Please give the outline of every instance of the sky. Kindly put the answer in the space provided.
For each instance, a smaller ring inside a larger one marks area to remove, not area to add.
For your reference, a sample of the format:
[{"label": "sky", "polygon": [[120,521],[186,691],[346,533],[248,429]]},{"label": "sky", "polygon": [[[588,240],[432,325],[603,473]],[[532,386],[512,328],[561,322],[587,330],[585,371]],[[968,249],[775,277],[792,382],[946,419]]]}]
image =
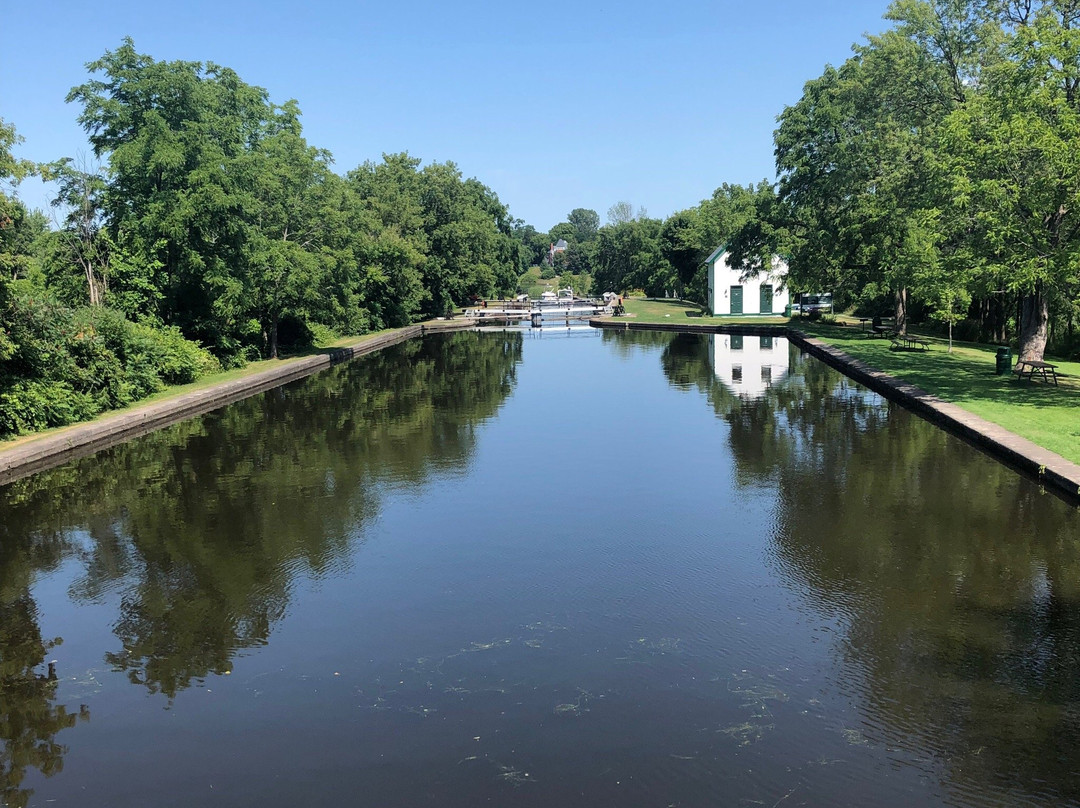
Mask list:
[{"label": "sky", "polygon": [[[668,0],[664,2],[585,0],[541,3],[311,0],[305,5],[268,0],[188,0],[176,3],[53,0],[48,3],[15,2],[6,7],[0,33],[0,116],[25,138],[15,156],[40,162],[91,155],[86,136],[76,121],[80,108],[63,100],[70,89],[89,78],[85,65],[132,36],[137,50],[156,59],[210,62],[233,68],[245,82],[266,88],[272,101],[298,100],[308,143],[330,151],[341,174],[384,153],[408,152],[426,162],[450,161],[494,190],[513,215],[545,232],[577,207],[596,209],[604,222],[609,206],[624,200],[658,218],[695,205],[725,182],[743,184],[775,179],[772,137],[778,113],[799,99],[804,83],[851,56],[851,46],[886,28],[887,0]],[[29,207],[48,208],[49,188],[30,179],[17,192]]]}]

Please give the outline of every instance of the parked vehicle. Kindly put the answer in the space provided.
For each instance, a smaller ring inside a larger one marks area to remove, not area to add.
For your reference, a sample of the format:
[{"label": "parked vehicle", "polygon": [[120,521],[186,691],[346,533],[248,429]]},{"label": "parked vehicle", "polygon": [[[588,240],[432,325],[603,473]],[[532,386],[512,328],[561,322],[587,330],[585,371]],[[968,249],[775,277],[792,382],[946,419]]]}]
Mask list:
[{"label": "parked vehicle", "polygon": [[792,305],[792,313],[810,314],[816,312],[820,313],[824,312],[833,313],[833,299],[831,293],[815,293],[813,294],[798,294],[796,301]]}]

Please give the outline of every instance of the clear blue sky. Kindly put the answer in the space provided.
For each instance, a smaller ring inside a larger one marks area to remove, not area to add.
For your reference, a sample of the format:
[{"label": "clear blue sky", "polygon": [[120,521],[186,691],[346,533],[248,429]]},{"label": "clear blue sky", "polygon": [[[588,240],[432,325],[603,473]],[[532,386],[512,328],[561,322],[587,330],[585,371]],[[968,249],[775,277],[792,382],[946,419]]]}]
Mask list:
[{"label": "clear blue sky", "polygon": [[[340,173],[387,152],[407,151],[427,162],[453,160],[466,176],[474,176],[495,190],[514,215],[546,231],[575,207],[595,208],[603,218],[614,201],[627,200],[660,218],[698,203],[723,182],[743,184],[773,177],[772,136],[777,113],[799,98],[804,82],[819,75],[826,63],[840,64],[865,34],[884,30],[887,0],[774,0],[763,2],[610,0],[524,4],[509,2],[427,2],[420,0],[284,3],[277,0],[83,3],[57,0],[49,3],[13,2],[6,8],[0,34],[0,115],[26,138],[16,155],[40,162],[90,152],[85,136],[75,121],[79,108],[63,103],[68,90],[88,77],[84,66],[131,35],[138,50],[160,60],[212,61],[235,69],[246,82],[267,88],[273,101],[299,100],[308,141],[332,152]],[[49,193],[40,183],[27,182],[18,193],[32,207],[46,207]]]}]

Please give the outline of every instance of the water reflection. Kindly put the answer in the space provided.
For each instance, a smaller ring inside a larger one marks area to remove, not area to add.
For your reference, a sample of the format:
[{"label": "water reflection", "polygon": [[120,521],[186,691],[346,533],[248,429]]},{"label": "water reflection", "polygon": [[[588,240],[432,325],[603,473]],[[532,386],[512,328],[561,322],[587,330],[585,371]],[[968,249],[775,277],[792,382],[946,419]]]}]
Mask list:
[{"label": "water reflection", "polygon": [[47,530],[28,535],[15,536],[6,522],[0,523],[0,804],[20,808],[27,805],[34,791],[24,785],[27,769],[33,768],[48,776],[61,771],[66,748],[57,741],[57,733],[75,725],[78,718],[89,719],[89,712],[84,705],[75,712],[55,703],[57,676],[55,664],[47,661],[47,656],[62,640],[43,638],[36,604],[29,594],[29,586],[35,575],[55,568],[66,549],[62,538]]},{"label": "water reflection", "polygon": [[843,686],[859,690],[869,724],[883,743],[931,754],[949,770],[950,786],[962,800],[991,784],[1018,797],[1036,795],[1072,803],[1080,801],[1080,520],[1075,512],[1001,464],[985,462],[981,454],[791,348],[785,374],[751,396],[735,394],[730,370],[739,359],[738,347],[690,335],[676,336],[662,352],[661,366],[673,387],[696,386],[730,427],[729,440],[742,484],[775,488],[774,560],[781,575],[816,611],[839,618],[847,627],[839,648],[846,663]]},{"label": "water reflection", "polygon": [[787,374],[789,366],[789,341],[783,337],[730,334],[717,334],[708,336],[713,371],[722,384],[739,397],[754,400],[761,399],[773,384],[779,381]]},{"label": "water reflection", "polygon": [[[971,806],[1078,802],[1077,514],[997,464],[794,350],[773,344],[767,383],[749,395],[714,339],[664,334],[511,331],[436,337],[396,348],[0,490],[1,758],[9,802],[68,797],[86,805],[186,804],[211,781],[217,800],[277,805],[355,801],[356,792],[381,805],[513,803],[518,805],[955,804]],[[95,720],[79,728],[69,677],[98,664],[106,651],[110,669],[90,698]],[[40,784],[66,758],[65,776]],[[55,632],[68,635],[65,647],[49,650]]]},{"label": "water reflection", "polygon": [[501,339],[464,332],[444,338],[411,341],[58,468],[0,488],[0,769],[3,804],[24,805],[29,795],[18,787],[29,766],[47,775],[60,769],[64,748],[53,740],[59,730],[73,725],[77,716],[54,702],[56,684],[53,669],[42,670],[48,650],[62,639],[43,641],[30,588],[35,577],[72,558],[85,570],[69,591],[75,602],[96,602],[111,591],[121,593],[114,631],[120,645],[104,659],[136,684],[169,697],[209,675],[228,672],[238,651],[263,644],[287,611],[293,579],[300,573],[318,577],[345,563],[350,546],[378,510],[381,485],[421,485],[432,473],[459,472],[468,463],[478,425],[495,414],[514,386],[522,348],[521,334],[507,333]]}]

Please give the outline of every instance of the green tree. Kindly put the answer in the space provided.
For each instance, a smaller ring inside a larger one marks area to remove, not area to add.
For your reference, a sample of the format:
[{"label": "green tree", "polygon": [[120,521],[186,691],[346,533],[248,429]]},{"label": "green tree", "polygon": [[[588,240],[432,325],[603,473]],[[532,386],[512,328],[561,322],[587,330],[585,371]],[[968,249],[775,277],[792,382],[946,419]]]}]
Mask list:
[{"label": "green tree", "polygon": [[1076,298],[1080,265],[1080,155],[1075,147],[1080,135],[1080,41],[1076,35],[1080,6],[1067,0],[1000,4],[994,6],[1007,33],[998,51],[1000,57],[983,73],[977,95],[950,116],[944,139],[955,208],[970,227],[973,250],[1005,288],[1020,295],[1019,350],[1023,359],[1041,359],[1047,343],[1051,300]]},{"label": "green tree", "polygon": [[600,224],[599,214],[595,210],[580,208],[575,208],[567,215],[567,222],[574,227],[574,240],[580,244],[595,240]]},{"label": "green tree", "polygon": [[247,225],[243,251],[245,271],[243,286],[232,287],[243,297],[231,305],[236,309],[249,308],[260,323],[264,356],[278,357],[279,327],[283,316],[290,315],[302,321],[313,320],[325,283],[325,264],[320,253],[323,242],[320,188],[329,181],[329,154],[309,146],[301,134],[300,113],[294,101],[272,111],[264,133],[247,156],[248,203],[243,207]]},{"label": "green tree", "polygon": [[120,47],[88,65],[90,72],[101,76],[71,89],[67,101],[81,103],[80,120],[99,159],[108,159],[110,180],[103,199],[111,237],[142,252],[134,257],[158,269],[151,285],[161,293],[156,313],[164,323],[179,325],[187,335],[214,347],[221,356],[232,356],[258,344],[259,330],[236,268],[243,266],[249,195],[252,186],[250,153],[266,133],[274,113],[264,90],[243,83],[233,71],[216,65],[193,62],[160,62],[137,52],[129,38]]},{"label": "green tree", "polygon": [[108,293],[110,253],[109,240],[104,232],[104,195],[108,184],[100,170],[77,165],[68,157],[46,166],[45,175],[57,185],[57,193],[50,204],[64,210],[60,231],[65,263],[78,267],[85,283],[86,298],[91,306],[102,305]]},{"label": "green tree", "polygon": [[[926,212],[944,207],[938,148],[945,119],[973,95],[994,32],[980,5],[964,0],[900,0],[892,5],[887,16],[896,23],[894,28],[856,48],[856,54],[839,68],[828,67],[821,77],[808,83],[799,102],[783,111],[775,137],[779,182],[776,199],[761,199],[762,216],[750,224],[750,231],[737,238],[740,253],[762,255],[769,247],[789,258],[791,281],[799,288],[830,288],[842,300],[887,293],[895,295],[897,323],[902,331],[906,324],[908,291],[913,282],[917,256],[905,255],[914,228],[924,233],[927,223],[942,221]],[[931,239],[944,246],[944,231]]]},{"label": "green tree", "polygon": [[0,117],[0,285],[8,278],[14,279],[25,273],[28,263],[28,235],[33,229],[32,216],[21,202],[14,197],[14,188],[29,174],[35,170],[34,165],[28,161],[15,158],[11,151],[14,146],[22,142],[13,125],[5,123],[4,119]]}]

